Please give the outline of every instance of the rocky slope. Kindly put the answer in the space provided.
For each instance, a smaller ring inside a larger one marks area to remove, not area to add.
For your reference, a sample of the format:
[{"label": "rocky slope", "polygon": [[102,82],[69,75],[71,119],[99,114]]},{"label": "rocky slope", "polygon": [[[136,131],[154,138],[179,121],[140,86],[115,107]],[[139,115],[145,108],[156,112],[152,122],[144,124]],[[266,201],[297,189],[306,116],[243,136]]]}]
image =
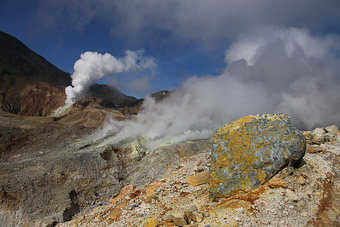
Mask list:
[{"label": "rocky slope", "polygon": [[[340,226],[340,212],[340,136],[339,131],[333,138],[331,142],[325,142],[321,144],[312,144],[310,140],[302,163],[297,167],[288,166],[281,171],[270,181],[247,194],[223,199],[213,202],[209,197],[209,181],[205,176],[210,164],[210,154],[209,150],[202,149],[199,154],[181,158],[180,162],[174,163],[165,174],[143,185],[135,185],[126,186],[115,199],[110,202],[78,215],[68,222],[57,226],[140,226],[148,227],[153,226],[262,226]],[[304,133],[309,138],[309,131]]]},{"label": "rocky slope", "polygon": [[141,185],[165,173],[174,163],[178,163],[180,158],[186,155],[197,154],[203,148],[209,149],[211,144],[207,141],[186,142],[162,147],[151,153],[142,146],[139,140],[128,141],[112,146],[103,144],[101,140],[93,142],[92,137],[95,128],[74,125],[70,126],[63,124],[62,120],[55,122],[52,118],[40,117],[27,117],[6,113],[0,111],[0,221],[0,227],[19,226],[53,226],[60,222],[69,221],[75,214],[84,209],[111,199],[118,194],[123,185],[134,184]]},{"label": "rocky slope", "polygon": [[[225,225],[252,226],[275,225],[282,226],[339,226],[338,216],[340,200],[339,188],[340,158],[340,137],[338,132],[331,134],[323,129],[304,133],[310,142],[306,153],[300,166],[285,168],[275,176],[276,181],[267,183],[245,195],[212,201],[209,197],[209,175],[207,171],[210,165],[211,140],[201,140],[170,144],[164,144],[153,151],[146,150],[142,139],[129,140],[113,145],[105,145],[106,138],[95,141],[91,141],[96,128],[84,127],[85,123],[67,125],[66,117],[54,122],[51,117],[28,117],[15,115],[0,111],[0,213],[0,226],[53,226],[65,222],[62,226],[139,226],[172,226],[181,223],[203,226],[221,226]],[[96,110],[86,108],[73,114],[78,114],[85,110],[97,116]],[[112,113],[115,117],[119,117],[121,113]]]}]

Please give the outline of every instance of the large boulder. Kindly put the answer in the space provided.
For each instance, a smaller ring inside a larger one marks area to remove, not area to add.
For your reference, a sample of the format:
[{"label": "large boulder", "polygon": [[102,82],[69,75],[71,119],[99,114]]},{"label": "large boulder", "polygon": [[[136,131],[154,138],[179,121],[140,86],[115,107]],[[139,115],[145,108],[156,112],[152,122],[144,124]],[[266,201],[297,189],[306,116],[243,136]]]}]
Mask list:
[{"label": "large boulder", "polygon": [[217,130],[215,134],[211,152],[210,183],[210,195],[212,198],[227,197],[246,192],[266,182],[281,169],[289,164],[301,160],[305,153],[306,145],[306,140],[302,133],[296,128],[292,126],[288,115],[284,114],[260,114],[262,115],[247,116],[233,122],[227,124]]}]

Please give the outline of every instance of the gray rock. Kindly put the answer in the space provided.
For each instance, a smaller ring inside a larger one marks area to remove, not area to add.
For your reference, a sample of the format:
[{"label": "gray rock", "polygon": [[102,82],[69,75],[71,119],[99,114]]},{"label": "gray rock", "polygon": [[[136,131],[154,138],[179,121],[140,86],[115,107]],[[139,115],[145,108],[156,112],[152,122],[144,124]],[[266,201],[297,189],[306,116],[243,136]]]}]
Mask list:
[{"label": "gray rock", "polygon": [[30,226],[44,226],[53,225],[60,222],[68,221],[82,209],[90,204],[94,203],[99,199],[109,199],[120,191],[121,186],[118,177],[119,162],[110,147],[103,147],[71,152],[58,152],[55,154],[49,154],[33,160],[23,160],[15,165],[16,170],[9,164],[6,169],[3,163],[0,168],[2,173],[0,180],[0,194],[2,198],[2,205],[9,204],[9,209],[3,206],[0,210],[0,222],[8,226],[20,226],[26,224]]},{"label": "gray rock", "polygon": [[281,169],[289,164],[301,160],[305,153],[306,147],[306,140],[302,133],[296,128],[292,126],[289,117],[285,114],[263,114],[261,115],[247,116],[226,125],[216,131],[211,152],[210,183],[210,195],[212,198],[227,197],[237,194],[246,192],[266,182]]},{"label": "gray rock", "polygon": [[311,142],[315,144],[321,144],[327,141],[328,141],[328,136],[323,128],[316,128],[313,130],[312,131],[310,135],[311,137]]},{"label": "gray rock", "polygon": [[325,127],[326,132],[328,133],[337,134],[339,131],[336,125],[333,125]]}]

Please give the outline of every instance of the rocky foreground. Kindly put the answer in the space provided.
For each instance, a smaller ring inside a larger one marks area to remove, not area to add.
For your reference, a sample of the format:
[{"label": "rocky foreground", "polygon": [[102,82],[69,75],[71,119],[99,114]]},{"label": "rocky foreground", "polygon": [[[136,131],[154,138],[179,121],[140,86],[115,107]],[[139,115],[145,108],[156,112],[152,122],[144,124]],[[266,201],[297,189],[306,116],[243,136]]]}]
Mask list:
[{"label": "rocky foreground", "polygon": [[200,149],[199,154],[180,157],[179,162],[172,162],[166,173],[142,185],[129,184],[122,188],[119,195],[115,197],[108,203],[103,202],[100,206],[82,212],[74,217],[71,221],[56,226],[142,226],[146,227],[165,226],[340,226],[340,135],[335,126],[316,129],[311,132],[303,132],[307,139],[307,146],[306,153],[299,165],[284,168],[268,182],[246,194],[234,196],[213,201],[209,197],[209,174],[208,170],[211,163],[210,148]]},{"label": "rocky foreground", "polygon": [[[33,226],[54,226],[59,223],[69,221],[78,213],[83,210],[109,201],[119,193],[122,187],[130,184],[141,185],[164,174],[175,163],[179,163],[180,158],[197,154],[206,149],[206,153],[210,149],[211,143],[207,140],[184,142],[161,147],[152,152],[146,150],[139,139],[135,140],[128,140],[114,146],[106,145],[102,140],[92,141],[92,135],[97,128],[88,126],[97,125],[104,120],[107,112],[101,109],[85,108],[76,111],[54,122],[51,117],[28,117],[11,114],[0,111],[0,227]],[[125,117],[116,111],[111,111],[110,114],[118,118]]]},{"label": "rocky foreground", "polygon": [[243,226],[338,226],[340,222],[339,218],[340,202],[340,134],[335,126],[315,129],[311,132],[303,132],[308,143],[306,153],[299,165],[289,165],[278,172],[269,182],[258,185],[248,193],[236,194],[228,198],[211,199],[211,183],[210,176],[212,139],[189,141],[178,143],[165,143],[151,151],[146,148],[142,138],[128,140],[112,145],[106,145],[105,138],[95,141],[91,139],[97,125],[105,119],[107,113],[119,118],[125,117],[118,111],[106,112],[102,109],[84,108],[80,106],[63,118],[53,121],[52,117],[27,117],[0,112],[0,227],[31,226],[184,226],[222,226],[226,225]]}]

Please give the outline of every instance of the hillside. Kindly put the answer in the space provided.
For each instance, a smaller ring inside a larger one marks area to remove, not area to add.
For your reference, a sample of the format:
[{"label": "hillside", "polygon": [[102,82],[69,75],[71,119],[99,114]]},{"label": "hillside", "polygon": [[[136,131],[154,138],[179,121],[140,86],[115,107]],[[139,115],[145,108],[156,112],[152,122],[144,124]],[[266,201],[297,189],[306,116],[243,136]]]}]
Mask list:
[{"label": "hillside", "polygon": [[[54,110],[63,105],[66,97],[64,91],[65,87],[71,85],[71,78],[69,73],[64,72],[56,67],[41,56],[31,50],[18,39],[3,32],[0,33],[0,107],[3,111],[26,116],[49,116]],[[136,98],[125,95],[116,88],[111,86],[94,84],[90,89],[85,98],[80,102],[86,106],[92,103],[96,104],[104,108],[122,108],[140,104]]]},{"label": "hillside", "polygon": [[25,45],[14,37],[0,31],[0,76],[11,76],[24,78],[28,81],[39,81],[46,82],[53,86],[58,87],[64,87],[71,84],[70,74],[62,71],[50,63],[44,58],[31,50]]}]

